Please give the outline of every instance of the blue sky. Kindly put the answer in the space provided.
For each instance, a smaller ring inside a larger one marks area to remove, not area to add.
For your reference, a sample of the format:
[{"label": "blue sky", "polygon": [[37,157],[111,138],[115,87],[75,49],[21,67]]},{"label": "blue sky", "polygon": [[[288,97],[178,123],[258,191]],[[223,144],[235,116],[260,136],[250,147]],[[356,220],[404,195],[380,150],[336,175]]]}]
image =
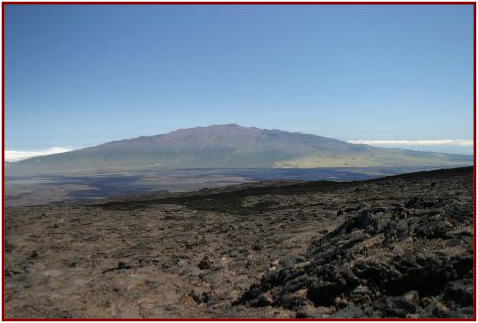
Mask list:
[{"label": "blue sky", "polygon": [[6,150],[32,151],[61,147],[79,148],[114,140],[164,133],[181,128],[228,123],[309,133],[346,140],[471,140],[473,136],[473,7],[464,5],[338,6],[315,5],[299,6],[108,6],[87,5],[79,6],[5,5],[5,110]]}]

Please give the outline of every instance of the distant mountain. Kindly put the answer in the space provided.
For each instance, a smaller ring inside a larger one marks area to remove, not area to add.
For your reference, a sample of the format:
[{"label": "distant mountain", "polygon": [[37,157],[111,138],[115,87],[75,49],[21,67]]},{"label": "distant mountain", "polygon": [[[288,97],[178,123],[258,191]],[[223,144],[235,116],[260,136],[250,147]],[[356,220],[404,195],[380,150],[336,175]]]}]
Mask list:
[{"label": "distant mountain", "polygon": [[231,124],[178,130],[165,134],[111,142],[93,147],[48,156],[36,157],[6,165],[7,175],[46,173],[65,173],[114,169],[135,169],[158,167],[170,169],[187,168],[271,168],[275,167],[290,168],[390,166],[460,166],[473,164],[473,156],[411,151],[413,150],[379,148],[361,144],[353,144],[334,139],[301,133],[243,127]]}]

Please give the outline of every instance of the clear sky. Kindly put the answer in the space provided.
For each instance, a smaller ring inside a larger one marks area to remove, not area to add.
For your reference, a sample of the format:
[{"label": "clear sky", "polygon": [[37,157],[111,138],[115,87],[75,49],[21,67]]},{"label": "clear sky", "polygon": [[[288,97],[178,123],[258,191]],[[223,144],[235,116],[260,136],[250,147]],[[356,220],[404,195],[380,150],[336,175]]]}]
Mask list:
[{"label": "clear sky", "polygon": [[297,131],[348,140],[469,140],[473,138],[473,7],[464,5],[336,6],[323,5],[291,6],[189,6],[5,5],[5,102],[6,150],[34,151],[59,147],[79,148],[114,140],[164,133],[181,128],[231,123],[262,128]]}]

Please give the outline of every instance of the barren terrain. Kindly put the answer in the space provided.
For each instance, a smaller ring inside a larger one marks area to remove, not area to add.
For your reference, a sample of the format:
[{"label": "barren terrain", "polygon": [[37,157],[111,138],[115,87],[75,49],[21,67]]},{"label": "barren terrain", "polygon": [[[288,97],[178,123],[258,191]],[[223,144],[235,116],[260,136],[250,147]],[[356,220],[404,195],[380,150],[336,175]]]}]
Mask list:
[{"label": "barren terrain", "polygon": [[473,167],[410,174],[359,182],[282,182],[250,183],[189,193],[152,194],[139,198],[118,198],[80,205],[48,205],[25,207],[6,207],[5,212],[5,317],[11,318],[335,318],[374,317],[427,318],[473,317]]}]

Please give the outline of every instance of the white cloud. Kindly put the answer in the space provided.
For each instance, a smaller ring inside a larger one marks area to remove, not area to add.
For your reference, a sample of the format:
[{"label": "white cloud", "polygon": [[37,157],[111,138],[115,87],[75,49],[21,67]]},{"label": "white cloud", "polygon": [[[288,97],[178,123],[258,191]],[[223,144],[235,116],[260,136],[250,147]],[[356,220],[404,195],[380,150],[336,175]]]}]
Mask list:
[{"label": "white cloud", "polygon": [[39,156],[43,156],[61,153],[67,152],[72,150],[73,149],[67,148],[66,148],[57,147],[42,151],[22,151],[6,150],[5,153],[5,161],[12,162],[14,162],[30,158]]},{"label": "white cloud", "polygon": [[375,146],[448,146],[469,147],[473,147],[473,140],[457,140],[448,139],[444,140],[352,140],[348,141],[349,143],[360,144],[365,144]]}]

